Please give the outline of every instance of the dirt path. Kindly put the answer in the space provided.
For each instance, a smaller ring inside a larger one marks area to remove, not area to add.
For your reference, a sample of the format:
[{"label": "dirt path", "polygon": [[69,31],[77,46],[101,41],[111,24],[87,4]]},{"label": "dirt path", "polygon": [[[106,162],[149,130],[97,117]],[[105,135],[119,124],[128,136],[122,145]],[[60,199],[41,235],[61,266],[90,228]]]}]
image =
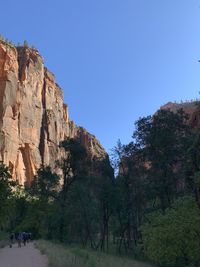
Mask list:
[{"label": "dirt path", "polygon": [[28,243],[25,247],[23,246],[19,249],[15,243],[12,248],[6,247],[2,249],[0,249],[0,267],[48,267],[48,263],[46,256],[41,254],[40,251],[35,248],[33,243]]}]

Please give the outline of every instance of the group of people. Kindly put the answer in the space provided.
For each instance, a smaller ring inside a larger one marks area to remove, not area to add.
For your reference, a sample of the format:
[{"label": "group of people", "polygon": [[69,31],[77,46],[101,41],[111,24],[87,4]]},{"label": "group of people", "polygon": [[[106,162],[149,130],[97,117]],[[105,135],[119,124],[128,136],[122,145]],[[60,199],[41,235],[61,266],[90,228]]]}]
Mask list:
[{"label": "group of people", "polygon": [[28,244],[29,240],[30,242],[32,238],[32,234],[29,232],[30,233],[26,232],[21,232],[17,233],[11,233],[10,236],[10,246],[11,248],[15,241],[16,241],[18,245],[18,247],[21,247],[22,243],[23,243],[25,247],[27,242]]}]

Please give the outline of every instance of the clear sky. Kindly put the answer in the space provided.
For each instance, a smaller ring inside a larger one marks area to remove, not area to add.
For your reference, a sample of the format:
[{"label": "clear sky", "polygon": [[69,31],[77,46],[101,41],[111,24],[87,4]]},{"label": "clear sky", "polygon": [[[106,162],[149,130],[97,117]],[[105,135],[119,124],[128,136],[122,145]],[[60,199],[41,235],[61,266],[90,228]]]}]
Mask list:
[{"label": "clear sky", "polygon": [[124,144],[130,140],[134,127],[134,121],[140,117],[152,114],[162,105],[169,101],[191,99],[199,96],[200,86],[200,40],[200,0],[56,0],[36,0],[32,1],[24,0],[1,1],[0,10],[0,33],[9,39],[16,43],[27,40],[29,44],[37,47],[44,58],[46,66],[55,74],[58,84],[63,88],[65,101],[69,106],[70,116],[77,124],[83,126],[97,137],[107,150],[112,149],[119,137]]}]

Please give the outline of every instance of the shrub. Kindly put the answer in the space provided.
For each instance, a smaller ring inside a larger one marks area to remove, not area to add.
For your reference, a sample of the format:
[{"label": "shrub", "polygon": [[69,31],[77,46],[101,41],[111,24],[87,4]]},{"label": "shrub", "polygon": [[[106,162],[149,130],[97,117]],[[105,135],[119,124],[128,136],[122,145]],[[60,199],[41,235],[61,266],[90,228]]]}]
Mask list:
[{"label": "shrub", "polygon": [[166,210],[165,214],[157,213],[152,214],[149,218],[150,222],[143,226],[142,230],[144,241],[144,248],[146,253],[149,258],[158,263],[162,266],[179,266],[177,267],[192,266],[199,267],[200,261],[200,212],[193,198],[183,198],[178,200],[172,208]]}]

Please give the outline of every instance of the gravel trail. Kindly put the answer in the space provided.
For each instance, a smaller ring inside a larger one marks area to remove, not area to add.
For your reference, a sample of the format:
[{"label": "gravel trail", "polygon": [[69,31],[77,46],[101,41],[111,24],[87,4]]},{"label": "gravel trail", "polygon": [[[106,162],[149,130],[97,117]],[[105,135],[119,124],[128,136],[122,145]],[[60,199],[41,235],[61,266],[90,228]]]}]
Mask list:
[{"label": "gravel trail", "polygon": [[20,248],[18,248],[17,244],[15,244],[11,247],[13,248],[6,247],[2,249],[0,249],[0,267],[48,267],[48,261],[46,256],[41,254],[39,250],[35,248],[33,242],[29,243],[25,246],[21,245],[23,246]]}]

